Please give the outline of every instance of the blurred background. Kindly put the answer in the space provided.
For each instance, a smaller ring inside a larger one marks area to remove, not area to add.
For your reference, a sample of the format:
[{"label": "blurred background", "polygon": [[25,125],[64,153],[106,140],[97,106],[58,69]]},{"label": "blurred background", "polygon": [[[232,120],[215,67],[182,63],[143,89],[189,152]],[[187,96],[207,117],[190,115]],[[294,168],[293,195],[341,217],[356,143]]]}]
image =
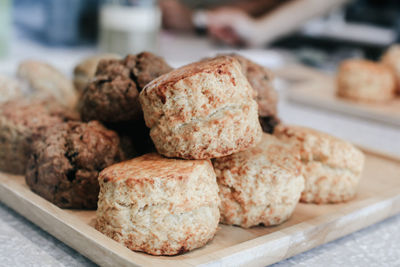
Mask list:
[{"label": "blurred background", "polygon": [[289,61],[300,62],[329,71],[334,69],[338,62],[349,57],[364,57],[376,60],[389,45],[398,41],[400,30],[400,2],[395,0],[267,0],[157,0],[0,0],[0,61],[11,64],[23,58],[37,57],[49,61],[64,61],[59,64],[68,66],[83,56],[100,52],[110,52],[124,54],[135,53],[145,50],[162,55],[173,65],[179,65],[207,56],[217,51],[237,50],[246,53],[251,58],[265,65],[276,67]]}]

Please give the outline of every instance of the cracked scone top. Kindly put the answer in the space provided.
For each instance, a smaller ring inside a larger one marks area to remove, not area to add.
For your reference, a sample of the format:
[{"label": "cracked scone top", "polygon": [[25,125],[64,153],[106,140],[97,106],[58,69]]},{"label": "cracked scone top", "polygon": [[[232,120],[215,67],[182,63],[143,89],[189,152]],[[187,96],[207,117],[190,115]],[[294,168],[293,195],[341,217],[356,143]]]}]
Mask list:
[{"label": "cracked scone top", "polygon": [[150,135],[159,153],[169,157],[176,157],[188,159],[205,159],[225,156],[249,148],[260,141],[262,131],[258,119],[257,104],[252,98],[252,89],[243,73],[237,60],[228,56],[223,56],[190,64],[163,75],[149,83],[140,94],[140,100],[146,124],[150,129]]},{"label": "cracked scone top", "polygon": [[152,153],[110,166],[101,172],[99,176],[100,190],[97,214],[96,229],[132,250],[144,252],[155,255],[173,255],[182,253],[202,246],[212,239],[217,229],[220,214],[218,208],[220,201],[218,195],[218,187],[216,183],[214,170],[209,160],[195,160],[191,161],[165,158],[156,153]]},{"label": "cracked scone top", "polygon": [[268,134],[263,134],[262,140],[256,147],[224,157],[213,160],[213,164],[215,170],[220,191],[219,193],[221,200],[221,223],[237,225],[247,228],[261,224],[267,225],[265,226],[280,224],[290,217],[299,200],[301,193],[304,188],[304,179],[301,173],[302,165],[300,161],[300,156],[297,150],[286,145],[275,137]]},{"label": "cracked scone top", "polygon": [[354,146],[347,142],[322,132],[305,127],[297,126],[280,125],[275,128],[274,134],[284,142],[289,144],[300,150],[301,159],[303,163],[303,175],[305,179],[305,189],[302,194],[301,201],[305,202],[322,203],[334,203],[346,201],[354,197],[361,175],[364,163],[364,154]]}]

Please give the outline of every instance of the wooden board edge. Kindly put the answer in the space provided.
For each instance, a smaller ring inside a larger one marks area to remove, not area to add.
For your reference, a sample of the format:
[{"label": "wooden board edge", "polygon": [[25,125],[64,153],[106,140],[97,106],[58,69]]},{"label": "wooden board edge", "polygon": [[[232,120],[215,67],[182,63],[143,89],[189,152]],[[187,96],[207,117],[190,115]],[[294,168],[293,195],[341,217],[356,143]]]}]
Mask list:
[{"label": "wooden board edge", "polygon": [[[150,259],[142,253],[132,251],[122,245],[99,232],[92,227],[80,221],[76,218],[39,196],[27,189],[19,185],[11,186],[0,177],[0,201],[45,231],[101,266],[153,266],[154,264],[166,266],[174,266],[175,261],[161,260],[156,258]],[[105,246],[101,244],[110,244]],[[193,266],[185,264],[184,266]]]},{"label": "wooden board edge", "polygon": [[[229,266],[233,265],[238,266],[266,266],[283,260],[321,245],[327,243],[374,224],[390,217],[400,212],[400,195],[396,195],[391,198],[382,200],[372,205],[346,213],[342,217],[337,214],[331,214],[313,219],[268,235],[259,237],[213,253],[206,256],[216,259],[210,262],[200,258],[198,259],[204,263],[199,266]],[[311,242],[304,237],[308,235],[315,237]],[[301,232],[297,231],[299,227],[303,230]],[[319,225],[317,227],[315,221],[318,221]],[[351,223],[352,227],[348,227]]]}]

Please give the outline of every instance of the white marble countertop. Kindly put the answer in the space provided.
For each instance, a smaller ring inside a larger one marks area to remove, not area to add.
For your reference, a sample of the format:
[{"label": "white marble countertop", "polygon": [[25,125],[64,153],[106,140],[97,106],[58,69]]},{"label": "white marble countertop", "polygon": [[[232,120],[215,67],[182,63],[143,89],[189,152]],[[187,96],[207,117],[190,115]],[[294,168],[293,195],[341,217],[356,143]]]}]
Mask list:
[{"label": "white marble countertop", "polygon": [[[400,214],[377,224],[278,263],[274,266],[400,266]],[[0,266],[91,266],[95,264],[89,260],[0,203]],[[392,154],[400,156],[400,128],[339,114],[307,107],[287,102],[284,96],[288,90],[280,89],[281,99],[279,105],[279,116],[285,122],[308,126],[327,132],[339,137],[361,145]],[[74,65],[80,58],[95,52],[93,48],[59,49],[43,47],[27,40],[21,40],[13,42],[10,56],[6,59],[0,60],[0,73],[5,72],[11,74],[15,69],[19,60],[27,58],[39,58],[55,65],[70,74]],[[168,34],[162,34],[160,52],[172,66],[177,66],[216,53],[215,46],[209,41],[188,36],[176,38]],[[273,67],[280,67],[286,62],[277,52],[267,51],[242,51],[252,58],[265,65]]]}]

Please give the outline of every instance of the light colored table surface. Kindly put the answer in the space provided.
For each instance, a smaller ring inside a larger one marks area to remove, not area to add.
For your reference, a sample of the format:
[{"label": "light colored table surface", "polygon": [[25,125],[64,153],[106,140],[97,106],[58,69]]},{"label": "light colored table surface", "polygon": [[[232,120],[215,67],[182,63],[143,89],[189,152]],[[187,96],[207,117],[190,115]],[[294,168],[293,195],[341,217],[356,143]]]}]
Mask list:
[{"label": "light colored table surface", "polygon": [[[380,223],[281,262],[274,266],[400,266],[400,214]],[[93,266],[92,262],[46,233],[5,206],[0,203],[0,266]],[[358,144],[400,156],[400,129],[387,125],[311,108],[286,102],[284,96],[287,92],[284,88],[280,90],[281,100],[279,104],[279,116],[284,122],[308,126],[324,131]],[[0,73],[5,72],[11,74],[15,68],[19,60],[26,58],[39,58],[54,64],[67,73],[71,74],[72,66],[83,56],[93,53],[93,49],[89,48],[78,49],[51,49],[26,41],[15,42],[9,58],[0,61]],[[177,66],[216,53],[213,44],[205,40],[186,37],[176,39],[165,33],[162,38],[162,47],[160,54],[164,55],[171,65]],[[247,55],[261,63],[273,67],[281,67],[285,60],[273,51],[244,51]]]}]

